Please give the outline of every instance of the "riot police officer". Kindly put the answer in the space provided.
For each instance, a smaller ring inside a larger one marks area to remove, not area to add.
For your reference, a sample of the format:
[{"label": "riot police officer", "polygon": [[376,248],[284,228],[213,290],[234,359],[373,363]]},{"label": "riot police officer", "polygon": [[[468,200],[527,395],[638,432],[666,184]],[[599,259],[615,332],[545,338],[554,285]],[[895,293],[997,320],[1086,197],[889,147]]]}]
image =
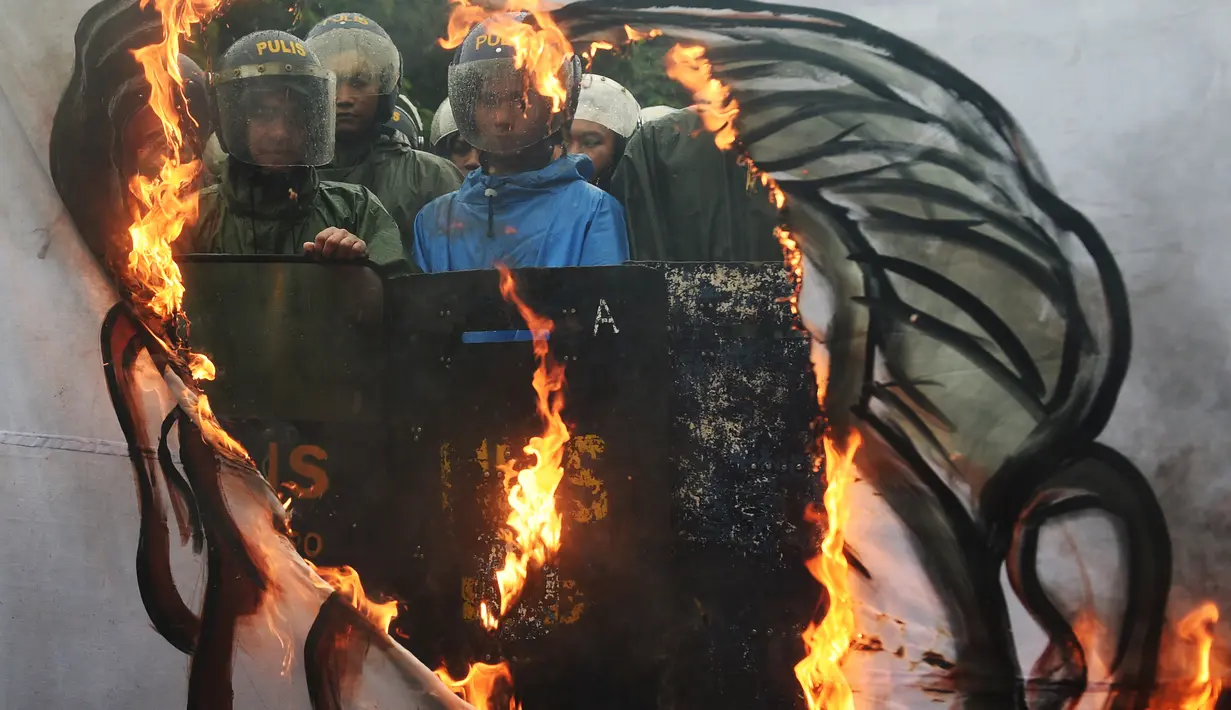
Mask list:
[{"label": "riot police officer", "polygon": [[566,142],[570,153],[588,155],[594,163],[595,172],[591,182],[605,189],[623,153],[628,140],[640,124],[639,116],[641,109],[638,102],[628,90],[613,79],[601,75],[587,74],[582,77],[577,111],[569,127]]},{"label": "riot police officer", "polygon": [[415,223],[415,257],[427,272],[490,268],[497,262],[513,267],[555,267],[617,264],[627,259],[628,246],[622,207],[609,195],[587,182],[593,171],[593,163],[586,155],[554,156],[563,143],[563,131],[576,109],[582,71],[579,57],[569,54],[554,72],[554,79],[564,95],[555,100],[540,94],[527,70],[516,61],[517,48],[502,38],[501,29],[513,23],[534,24],[533,16],[526,12],[493,16],[476,25],[458,49],[449,70],[449,101],[461,138],[482,151],[482,169],[469,173],[459,191],[433,201],[421,212]]},{"label": "riot police officer", "polygon": [[440,105],[433,117],[430,138],[430,147],[435,154],[452,161],[465,175],[480,167],[479,151],[460,137],[449,100],[447,97]]},{"label": "riot police officer", "polygon": [[422,149],[424,143],[422,119],[417,109],[407,96],[400,94],[398,98],[391,118],[386,122],[386,126],[403,135],[414,149]]},{"label": "riot police officer", "polygon": [[394,221],[371,192],[361,186],[319,180],[316,166],[327,164],[333,153],[334,76],[298,38],[280,31],[262,31],[241,38],[225,53],[211,79],[221,147],[228,155],[220,184],[201,191],[198,223],[176,243],[180,251],[243,254],[307,254],[328,259],[369,259],[396,272],[410,269]]},{"label": "riot police officer", "polygon": [[387,33],[371,19],[356,13],[341,13],[325,18],[308,33],[305,43],[337,77],[336,120],[336,148],[333,160],[320,172],[325,179],[362,185],[377,195],[398,224],[409,253],[415,216],[429,201],[458,188],[462,177],[451,163],[432,154],[416,150],[405,136],[386,125],[396,111],[401,70],[400,54]]}]

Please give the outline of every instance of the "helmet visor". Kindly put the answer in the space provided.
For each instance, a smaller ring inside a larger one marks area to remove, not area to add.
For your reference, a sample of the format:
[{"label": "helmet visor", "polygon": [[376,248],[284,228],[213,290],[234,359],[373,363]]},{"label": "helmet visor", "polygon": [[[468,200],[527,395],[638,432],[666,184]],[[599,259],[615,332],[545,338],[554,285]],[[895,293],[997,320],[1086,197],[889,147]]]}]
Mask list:
[{"label": "helmet visor", "polygon": [[340,92],[344,88],[357,94],[383,95],[396,93],[399,73],[399,53],[392,41],[375,33],[356,29],[334,29],[307,40],[306,44],[317,56],[323,66],[335,73]]},{"label": "helmet visor", "polygon": [[567,120],[566,111],[551,112],[552,104],[534,89],[526,72],[516,68],[512,59],[490,59],[451,65],[449,72],[449,99],[457,129],[464,140],[482,151],[495,154],[513,153],[538,143],[559,131]]},{"label": "helmet visor", "polygon": [[327,164],[333,158],[335,85],[333,75],[320,69],[306,73],[274,73],[278,66],[257,65],[246,67],[242,76],[225,78],[218,84],[217,97],[222,136],[230,155],[243,162],[264,167],[319,166]]}]

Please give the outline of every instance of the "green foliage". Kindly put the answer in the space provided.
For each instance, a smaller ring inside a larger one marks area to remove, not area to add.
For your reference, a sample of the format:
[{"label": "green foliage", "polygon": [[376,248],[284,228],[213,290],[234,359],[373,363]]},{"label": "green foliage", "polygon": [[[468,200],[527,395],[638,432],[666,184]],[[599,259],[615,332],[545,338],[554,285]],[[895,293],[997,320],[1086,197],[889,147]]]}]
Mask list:
[{"label": "green foliage", "polygon": [[672,44],[669,40],[659,38],[654,40],[630,45],[616,53],[600,51],[594,61],[591,72],[612,78],[627,88],[637,99],[641,106],[666,105],[679,108],[691,105],[691,98],[687,90],[665,74],[664,57]]},{"label": "green foliage", "polygon": [[[439,47],[436,40],[445,34],[449,7],[444,0],[234,0],[202,30],[185,51],[207,69],[237,39],[257,30],[278,29],[302,36],[323,17],[342,12],[356,12],[366,15],[382,26],[395,42],[403,56],[402,91],[423,111],[432,112],[447,95],[447,69],[452,53]],[[623,49],[618,53],[600,52],[591,71],[611,77],[629,89],[643,106],[662,104],[680,107],[690,104],[687,92],[665,75],[662,58],[670,44],[657,40]]]}]

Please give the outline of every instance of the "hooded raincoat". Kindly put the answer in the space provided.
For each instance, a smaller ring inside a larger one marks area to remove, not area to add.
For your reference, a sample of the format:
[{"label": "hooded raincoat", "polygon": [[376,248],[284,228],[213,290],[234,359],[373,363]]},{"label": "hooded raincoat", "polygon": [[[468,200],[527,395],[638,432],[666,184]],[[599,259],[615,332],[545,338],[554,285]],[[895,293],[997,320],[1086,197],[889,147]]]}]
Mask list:
[{"label": "hooded raincoat", "polygon": [[321,179],[363,186],[376,195],[399,227],[407,254],[411,252],[413,241],[413,228],[415,217],[422,208],[434,199],[458,189],[462,181],[462,174],[452,162],[433,154],[413,149],[407,138],[400,133],[384,130],[374,141],[357,148],[347,148],[339,144],[332,162],[319,170]]},{"label": "hooded raincoat", "polygon": [[200,192],[199,219],[175,244],[180,253],[214,253],[260,255],[290,255],[303,253],[302,245],[328,227],[343,228],[367,242],[370,260],[390,275],[410,272],[411,264],[403,249],[397,226],[376,197],[368,190],[360,186],[319,180],[316,169],[301,168],[283,174],[266,172],[257,179],[256,169],[229,158],[220,184],[206,188]]},{"label": "hooded raincoat", "polygon": [[608,188],[626,208],[631,257],[640,261],[781,261],[783,252],[772,232],[778,221],[777,211],[764,187],[739,164],[735,152],[719,150],[697,114],[685,108],[645,123],[632,135]]},{"label": "hooded raincoat", "polygon": [[575,155],[561,157],[540,170],[508,175],[486,175],[480,170],[471,171],[458,191],[435,200],[421,212],[415,223],[415,257],[424,272],[438,272],[490,268],[499,262],[511,268],[588,266],[620,264],[628,259],[628,244],[622,207],[613,197],[587,182],[593,171],[593,164],[587,156]]}]

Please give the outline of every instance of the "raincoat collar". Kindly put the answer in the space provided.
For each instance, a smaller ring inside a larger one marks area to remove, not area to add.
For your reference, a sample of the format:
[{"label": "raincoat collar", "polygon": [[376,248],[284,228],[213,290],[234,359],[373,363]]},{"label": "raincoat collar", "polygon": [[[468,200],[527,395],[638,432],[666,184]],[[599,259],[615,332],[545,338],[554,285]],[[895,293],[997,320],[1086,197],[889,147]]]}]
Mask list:
[{"label": "raincoat collar", "polygon": [[577,181],[588,182],[594,172],[593,163],[588,156],[578,154],[561,157],[538,170],[504,175],[488,175],[477,169],[468,174],[458,192],[458,199],[465,203],[480,204],[492,199],[498,202],[517,202],[529,199],[546,192],[552,192]]},{"label": "raincoat collar", "polygon": [[319,180],[316,169],[312,167],[294,168],[285,173],[268,173],[229,157],[226,170],[222,177],[220,189],[230,209],[238,215],[263,219],[275,219],[298,218],[307,213],[316,197]]}]

